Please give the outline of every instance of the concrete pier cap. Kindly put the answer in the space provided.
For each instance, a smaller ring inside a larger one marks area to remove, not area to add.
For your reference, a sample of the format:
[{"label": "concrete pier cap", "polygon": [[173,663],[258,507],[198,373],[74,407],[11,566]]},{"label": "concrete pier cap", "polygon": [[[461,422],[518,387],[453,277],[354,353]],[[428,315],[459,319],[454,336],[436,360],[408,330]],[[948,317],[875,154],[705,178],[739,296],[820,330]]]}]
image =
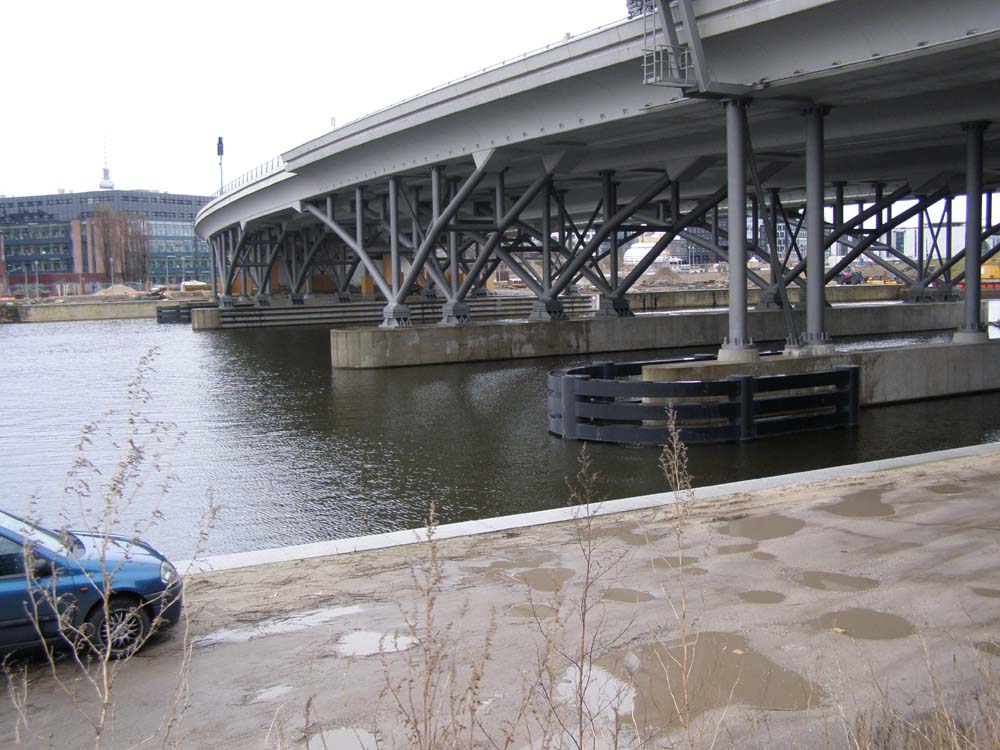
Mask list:
[{"label": "concrete pier cap", "polygon": [[735,363],[756,362],[760,360],[759,350],[754,345],[744,345],[724,344],[720,348],[717,357],[717,361],[721,363]]}]

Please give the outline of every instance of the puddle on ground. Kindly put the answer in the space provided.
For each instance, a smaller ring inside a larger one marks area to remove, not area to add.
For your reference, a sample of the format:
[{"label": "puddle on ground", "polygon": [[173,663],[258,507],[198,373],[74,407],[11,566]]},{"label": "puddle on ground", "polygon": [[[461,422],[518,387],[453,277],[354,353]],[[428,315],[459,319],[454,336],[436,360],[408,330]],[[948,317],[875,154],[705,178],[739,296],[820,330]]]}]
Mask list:
[{"label": "puddle on ground", "polygon": [[698,557],[691,555],[673,555],[669,556],[659,556],[652,559],[651,563],[653,568],[658,569],[673,569],[679,567],[686,567],[698,561]]},{"label": "puddle on ground", "polygon": [[833,591],[859,591],[873,589],[879,585],[879,581],[869,578],[822,571],[805,571],[792,579],[810,588]]},{"label": "puddle on ground", "polygon": [[721,531],[724,535],[748,538],[757,541],[762,541],[790,536],[794,534],[805,526],[804,521],[779,514],[767,514],[758,516],[750,516],[727,523],[722,527]]},{"label": "puddle on ground", "polygon": [[591,539],[614,538],[633,546],[640,546],[663,539],[669,534],[665,533],[653,533],[643,530],[641,526],[635,523],[630,523],[619,525],[611,525],[592,528],[590,534]]},{"label": "puddle on ground", "polygon": [[336,651],[342,656],[369,656],[381,653],[391,653],[404,650],[418,642],[415,637],[397,634],[390,634],[374,631],[353,631],[342,636],[337,642],[335,646]]},{"label": "puddle on ground", "polygon": [[845,517],[860,518],[889,517],[895,515],[895,511],[892,506],[881,501],[885,489],[867,489],[847,495],[839,502],[828,505],[821,506],[820,510]]},{"label": "puddle on ground", "polygon": [[[554,696],[558,703],[567,703],[572,706],[582,704],[592,739],[596,741],[594,746],[600,748],[620,747],[619,742],[609,743],[610,739],[617,737],[621,722],[629,723],[634,706],[636,691],[622,674],[622,679],[593,662],[586,671],[582,697],[580,695],[579,672],[572,667],[567,669],[555,687]],[[568,733],[562,738],[570,742],[558,741],[553,745],[544,745],[559,748],[578,746],[578,740]]]},{"label": "puddle on ground", "polygon": [[758,545],[756,542],[749,543],[726,545],[719,546],[714,549],[715,553],[723,555],[751,552],[757,549]]},{"label": "puddle on ground", "polygon": [[973,593],[979,596],[987,598],[1000,598],[1000,589],[987,588],[981,587],[970,587]]},{"label": "puddle on ground", "polygon": [[874,555],[887,555],[910,549],[922,548],[923,544],[912,542],[901,542],[893,540],[883,540],[868,546],[867,552]]},{"label": "puddle on ground", "polygon": [[[732,633],[703,632],[689,642],[687,650],[689,717],[693,718],[707,711],[736,704],[771,710],[803,710],[818,705],[824,696],[820,688],[792,671],[786,670],[751,648],[744,637]],[[685,660],[684,647],[679,643],[656,644],[632,651],[620,651],[601,658],[596,663],[624,683],[630,683],[635,691],[632,715],[639,726],[653,731],[675,728],[681,723],[671,694],[671,687],[676,695],[682,683],[681,674]]]},{"label": "puddle on ground", "polygon": [[771,553],[760,551],[756,551],[751,553],[750,557],[756,560],[765,561],[772,561],[777,559],[777,556]]},{"label": "puddle on ground", "polygon": [[292,688],[290,685],[279,685],[259,691],[252,699],[255,702],[262,702],[273,701],[291,692]]},{"label": "puddle on ground", "polygon": [[964,491],[966,489],[962,485],[954,483],[942,483],[940,484],[928,486],[926,489],[936,494],[950,495],[951,494],[958,494]]},{"label": "puddle on ground", "polygon": [[[319,739],[317,746],[327,748],[336,748],[336,750],[377,750],[380,746],[375,736],[366,730],[357,728],[345,727],[324,731],[314,737]],[[307,737],[307,746],[310,744]]]},{"label": "puddle on ground", "polygon": [[541,620],[554,619],[558,612],[557,608],[547,605],[535,603],[525,603],[510,607],[508,611],[515,616]]},{"label": "puddle on ground", "polygon": [[315,626],[325,624],[341,617],[361,612],[363,607],[354,605],[339,607],[333,607],[292,614],[286,617],[269,619],[254,623],[221,629],[192,640],[192,646],[200,647],[225,643],[240,643],[263,637],[303,631]]},{"label": "puddle on ground", "polygon": [[854,608],[825,614],[816,621],[817,626],[854,638],[870,640],[885,640],[903,638],[914,634],[916,630],[910,622],[899,616],[867,609]]},{"label": "puddle on ground", "polygon": [[567,568],[537,568],[518,573],[515,578],[536,591],[545,592],[556,592],[574,575],[575,570]]},{"label": "puddle on ground", "polygon": [[785,600],[786,596],[778,592],[765,590],[755,590],[751,591],[746,591],[739,594],[740,599],[748,603],[757,604],[774,604],[779,603]]},{"label": "puddle on ground", "polygon": [[647,592],[623,588],[609,588],[603,592],[602,598],[606,600],[625,603],[634,604],[651,601],[657,598]]},{"label": "puddle on ground", "polygon": [[1000,657],[1000,642],[994,641],[982,641],[973,643],[975,648],[981,652],[993,657]]}]

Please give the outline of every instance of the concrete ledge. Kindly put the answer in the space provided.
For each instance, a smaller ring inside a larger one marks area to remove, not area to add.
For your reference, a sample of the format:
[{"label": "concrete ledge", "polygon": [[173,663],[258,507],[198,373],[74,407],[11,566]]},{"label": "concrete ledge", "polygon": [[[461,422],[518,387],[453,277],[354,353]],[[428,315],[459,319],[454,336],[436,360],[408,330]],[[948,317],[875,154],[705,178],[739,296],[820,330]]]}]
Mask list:
[{"label": "concrete ledge", "polygon": [[1000,340],[990,342],[971,344],[942,343],[835,353],[827,355],[796,357],[771,356],[744,363],[716,362],[652,365],[643,368],[643,380],[654,381],[720,380],[736,374],[752,375],[793,374],[827,370],[839,365],[857,365],[861,367],[860,398],[862,407],[995,390],[1000,390]]},{"label": "concrete ledge", "polygon": [[[526,358],[693,346],[717,347],[727,334],[728,320],[725,310],[642,315],[631,318],[590,318],[564,321],[476,324],[455,327],[419,326],[403,329],[364,328],[331,330],[331,360],[334,368],[359,369]],[[889,304],[832,307],[826,311],[828,332],[833,336],[866,335],[957,329],[962,319],[963,303]],[[782,311],[749,311],[748,324],[753,341],[783,341],[787,335]],[[804,327],[805,313],[794,311],[800,331]]]},{"label": "concrete ledge", "polygon": [[[1000,455],[1000,442],[774,476],[695,488],[687,500],[698,501],[831,479],[846,478],[856,482],[860,474],[889,470],[965,457]],[[400,531],[239,553],[212,556],[196,561],[178,561],[177,566],[184,573],[219,571],[271,563],[345,554],[367,550],[387,548],[427,541],[426,528]],[[671,491],[602,502],[591,507],[574,506],[437,526],[435,539],[444,539],[482,534],[572,520],[586,513],[601,516],[671,505],[679,500]]]},{"label": "concrete ledge", "polygon": [[[706,289],[685,289],[639,292],[631,292],[625,296],[635,312],[639,312],[687,308],[711,308],[728,306],[729,300],[728,288],[708,288]],[[902,299],[904,287],[897,285],[857,285],[853,286],[826,286],[825,291],[826,300],[832,304],[870,302],[897,301]],[[748,305],[753,306],[760,304],[763,293],[759,288],[748,289]],[[802,302],[803,296],[799,287],[788,288],[789,299],[794,303]]]}]

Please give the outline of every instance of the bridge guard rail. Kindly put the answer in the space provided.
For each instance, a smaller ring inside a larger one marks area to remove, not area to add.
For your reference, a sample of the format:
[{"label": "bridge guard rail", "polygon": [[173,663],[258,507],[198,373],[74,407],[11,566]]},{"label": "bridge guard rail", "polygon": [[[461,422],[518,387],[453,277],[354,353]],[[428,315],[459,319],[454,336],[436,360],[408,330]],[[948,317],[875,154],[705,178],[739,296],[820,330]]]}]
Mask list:
[{"label": "bridge guard rail", "polygon": [[[681,439],[686,443],[708,443],[751,440],[761,437],[815,430],[854,427],[858,423],[860,375],[859,366],[841,366],[834,369],[802,374],[756,376],[735,374],[724,380],[663,382],[639,380],[643,366],[653,362],[602,363],[553,371],[548,374],[549,431],[568,439],[630,444],[662,445],[669,440],[665,409],[672,407]],[[713,360],[710,354],[670,362],[683,362]]]}]

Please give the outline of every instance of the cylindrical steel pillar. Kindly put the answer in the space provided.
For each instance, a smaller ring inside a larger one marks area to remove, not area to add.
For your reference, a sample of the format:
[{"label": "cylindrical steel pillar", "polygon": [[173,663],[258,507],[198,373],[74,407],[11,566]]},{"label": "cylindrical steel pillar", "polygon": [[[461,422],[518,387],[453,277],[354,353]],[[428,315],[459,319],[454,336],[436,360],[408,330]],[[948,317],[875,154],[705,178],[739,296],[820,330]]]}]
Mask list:
[{"label": "cylindrical steel pillar", "polygon": [[966,133],[966,211],[965,258],[965,303],[963,324],[959,332],[963,334],[977,336],[985,333],[981,323],[980,308],[981,248],[980,235],[982,231],[982,196],[983,166],[982,162],[984,134],[988,123],[980,121],[963,124]]},{"label": "cylindrical steel pillar", "polygon": [[807,266],[807,317],[804,344],[825,344],[829,338],[825,328],[824,314],[825,310],[825,289],[824,144],[823,120],[825,112],[823,107],[813,107],[806,111],[806,194]]},{"label": "cylindrical steel pillar", "polygon": [[746,229],[747,167],[745,101],[731,100],[725,103],[727,134],[727,179],[729,290],[728,325],[728,336],[720,352],[720,359],[727,358],[727,350],[749,349],[751,342],[748,334],[747,315],[747,233]]},{"label": "cylindrical steel pillar", "polygon": [[394,302],[398,295],[401,270],[401,263],[399,249],[398,199],[398,183],[396,177],[388,177],[388,193],[390,236],[390,259],[391,289],[393,297]]}]

